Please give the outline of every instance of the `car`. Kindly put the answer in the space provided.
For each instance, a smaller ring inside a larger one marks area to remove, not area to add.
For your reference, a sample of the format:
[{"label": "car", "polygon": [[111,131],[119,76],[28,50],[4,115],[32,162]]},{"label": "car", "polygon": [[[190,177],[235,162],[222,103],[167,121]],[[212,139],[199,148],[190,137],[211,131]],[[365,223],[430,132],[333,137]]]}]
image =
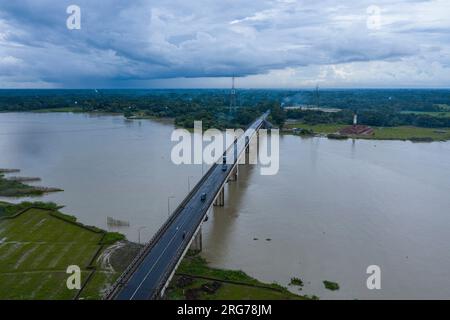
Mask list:
[{"label": "car", "polygon": [[226,171],[227,170],[227,166],[226,161],[227,163],[227,157],[224,155],[222,159],[222,171]]},{"label": "car", "polygon": [[206,193],[202,193],[201,196],[200,200],[201,198],[201,201],[205,201],[206,199]]},{"label": "car", "polygon": [[186,231],[183,231],[182,237],[184,241],[185,237],[186,239]]}]

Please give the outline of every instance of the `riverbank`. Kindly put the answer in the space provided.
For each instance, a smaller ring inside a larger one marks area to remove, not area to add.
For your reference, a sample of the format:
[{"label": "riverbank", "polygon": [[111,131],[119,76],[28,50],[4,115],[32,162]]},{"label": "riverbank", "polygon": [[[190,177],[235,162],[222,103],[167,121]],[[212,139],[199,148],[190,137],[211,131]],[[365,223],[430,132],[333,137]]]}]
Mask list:
[{"label": "riverbank", "polygon": [[26,112],[41,113],[48,113],[57,112],[55,113],[62,112],[78,113],[82,113],[84,112],[82,108],[80,107],[63,107],[59,108],[47,108],[32,110]]},{"label": "riverbank", "polygon": [[[18,204],[0,202],[0,281],[2,285],[0,289],[0,299],[101,299],[107,289],[127,267],[140,249],[140,245],[125,240],[122,234],[104,231],[96,227],[86,226],[77,222],[75,217],[60,212],[60,207],[53,203],[33,202],[25,202]],[[318,299],[313,296],[297,295],[276,284],[265,284],[249,276],[243,272],[211,268],[199,254],[189,252],[180,265],[167,291],[166,299],[280,299],[284,300],[297,299]],[[68,265],[78,265],[81,270],[81,290],[69,290],[66,286],[66,281],[69,276],[66,272]]]},{"label": "riverbank", "polygon": [[285,288],[277,284],[269,284],[263,283],[255,279],[240,271],[217,269],[209,267],[206,261],[198,253],[188,252],[179,267],[166,292],[166,298],[174,300],[184,299],[193,300],[260,300],[264,299],[275,300],[303,300],[318,299],[314,296],[298,295],[294,294]]},{"label": "riverbank", "polygon": [[[75,217],[66,215],[57,210],[56,204],[46,203],[23,203],[17,205],[1,202],[0,207],[0,285],[0,299],[100,299],[108,286],[112,284],[134,257],[141,246],[125,241],[124,236],[118,233],[107,232],[98,228],[84,225],[77,222]],[[67,278],[71,275],[65,272],[70,265],[80,266],[81,272],[81,290],[69,290],[66,285]]]},{"label": "riverbank", "polygon": [[159,117],[152,115],[148,115],[143,112],[136,112],[129,115],[125,115],[124,113],[120,112],[115,112],[93,111],[86,111],[79,107],[64,107],[60,108],[53,108],[32,110],[26,112],[37,113],[81,113],[95,115],[111,115],[124,116],[125,119],[130,120],[149,120],[156,121],[164,123],[174,123],[175,118],[171,117]]},{"label": "riverbank", "polygon": [[15,197],[36,196],[40,196],[47,193],[54,192],[59,192],[64,190],[56,188],[37,186],[33,186],[25,183],[26,182],[33,182],[41,180],[37,177],[19,177],[15,176],[9,178],[5,176],[6,174],[15,173],[19,172],[19,169],[0,169],[0,196],[7,197]]},{"label": "riverbank", "polygon": [[[382,140],[423,141],[421,142],[436,141],[445,141],[450,140],[450,128],[427,128],[407,126],[401,126],[397,127],[371,127],[375,130],[373,135],[352,135],[346,136],[349,138]],[[298,122],[287,122],[285,125],[284,133],[293,133],[292,129],[297,128],[312,132],[313,135],[326,135],[335,133],[348,125],[334,124],[323,124],[311,125]]]}]

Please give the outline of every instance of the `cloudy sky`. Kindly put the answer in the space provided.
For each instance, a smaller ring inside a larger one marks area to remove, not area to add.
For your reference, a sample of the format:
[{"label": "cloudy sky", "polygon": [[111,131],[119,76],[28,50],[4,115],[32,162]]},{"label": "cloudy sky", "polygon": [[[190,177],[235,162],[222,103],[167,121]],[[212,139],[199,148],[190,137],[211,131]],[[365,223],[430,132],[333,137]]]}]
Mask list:
[{"label": "cloudy sky", "polygon": [[[230,85],[229,76],[236,75],[238,87],[279,88],[325,87],[450,87],[450,0],[382,0],[360,1],[340,0],[221,0],[97,0],[0,0],[0,88],[37,88],[226,87]],[[81,9],[81,29],[67,29],[67,8],[75,4]]]}]

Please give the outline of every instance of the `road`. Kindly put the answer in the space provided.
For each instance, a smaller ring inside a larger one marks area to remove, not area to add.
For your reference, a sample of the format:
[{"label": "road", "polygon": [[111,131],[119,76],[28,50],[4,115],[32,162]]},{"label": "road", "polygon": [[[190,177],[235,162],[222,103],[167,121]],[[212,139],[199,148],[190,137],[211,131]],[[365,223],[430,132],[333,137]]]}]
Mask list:
[{"label": "road", "polygon": [[[169,219],[160,235],[150,243],[150,247],[146,252],[146,254],[138,263],[124,285],[120,287],[114,298],[121,300],[137,300],[152,299],[156,297],[175,267],[176,263],[182,258],[182,255],[198,227],[204,219],[216,195],[224,184],[235,164],[228,164],[226,172],[222,170],[222,164],[214,164],[196,186],[181,206],[174,212],[172,221]],[[237,151],[239,155],[245,148],[245,136],[249,135],[259,129],[268,115],[267,111],[251,125],[244,134],[237,139]],[[227,157],[231,156],[233,151],[233,145],[227,151]],[[202,202],[201,195],[206,192],[206,199]]]}]

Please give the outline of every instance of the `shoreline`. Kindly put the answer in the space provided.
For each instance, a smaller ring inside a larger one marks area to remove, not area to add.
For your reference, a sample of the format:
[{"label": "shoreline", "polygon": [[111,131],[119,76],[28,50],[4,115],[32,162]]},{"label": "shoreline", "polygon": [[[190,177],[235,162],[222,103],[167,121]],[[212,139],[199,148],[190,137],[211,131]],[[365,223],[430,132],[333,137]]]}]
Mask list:
[{"label": "shoreline", "polygon": [[[336,124],[320,124],[312,125],[295,122],[288,122],[280,133],[306,137],[325,137],[329,139],[343,140],[350,139],[362,139],[366,140],[393,141],[409,141],[417,143],[442,142],[450,141],[450,128],[429,128],[408,126],[386,127],[371,127],[375,130],[373,135],[340,135],[338,131],[348,125]],[[296,133],[294,130],[306,131],[306,133]]]},{"label": "shoreline", "polygon": [[378,138],[374,137],[354,136],[344,136],[341,138],[336,138],[328,137],[329,134],[317,133],[309,135],[305,135],[297,134],[290,132],[280,132],[284,135],[297,136],[303,138],[324,138],[332,140],[343,140],[341,141],[350,140],[361,140],[384,141],[399,141],[403,142],[424,143],[430,143],[449,142],[450,139],[440,140],[434,139],[421,141],[419,140],[414,140],[414,138]]},{"label": "shoreline", "polygon": [[207,261],[203,258],[200,252],[188,251],[175,273],[165,294],[165,298],[169,300],[228,300],[232,299],[236,300],[265,300],[269,299],[294,300],[318,300],[318,296],[302,294],[295,294],[287,288],[276,283],[264,283],[248,275],[242,271],[216,268],[210,267]]},{"label": "shoreline", "polygon": [[[407,126],[385,127],[373,127],[375,133],[369,136],[359,135],[333,136],[340,130],[348,125],[333,123],[311,125],[302,123],[297,121],[286,121],[283,129],[279,129],[281,134],[295,135],[303,137],[327,137],[330,139],[337,139],[341,140],[350,139],[378,140],[383,141],[407,141],[424,143],[435,142],[443,142],[450,141],[450,128],[434,128]],[[103,116],[123,116],[124,120],[130,121],[137,120],[148,120],[168,124],[174,124],[176,118],[170,117],[161,117],[138,114],[127,117],[122,113],[95,111],[82,111],[81,108],[57,108],[53,109],[42,109],[22,111],[9,111],[1,113],[65,113],[82,114]],[[294,129],[302,129],[312,132],[303,134],[293,132]],[[188,128],[180,127],[190,131],[193,128]]]},{"label": "shoreline", "polygon": [[42,196],[46,194],[56,192],[61,192],[65,190],[53,187],[38,186],[27,184],[27,182],[36,182],[42,180],[38,177],[26,177],[14,176],[10,177],[6,175],[14,173],[19,173],[21,169],[0,169],[0,197],[14,198],[27,197],[33,197]]}]

